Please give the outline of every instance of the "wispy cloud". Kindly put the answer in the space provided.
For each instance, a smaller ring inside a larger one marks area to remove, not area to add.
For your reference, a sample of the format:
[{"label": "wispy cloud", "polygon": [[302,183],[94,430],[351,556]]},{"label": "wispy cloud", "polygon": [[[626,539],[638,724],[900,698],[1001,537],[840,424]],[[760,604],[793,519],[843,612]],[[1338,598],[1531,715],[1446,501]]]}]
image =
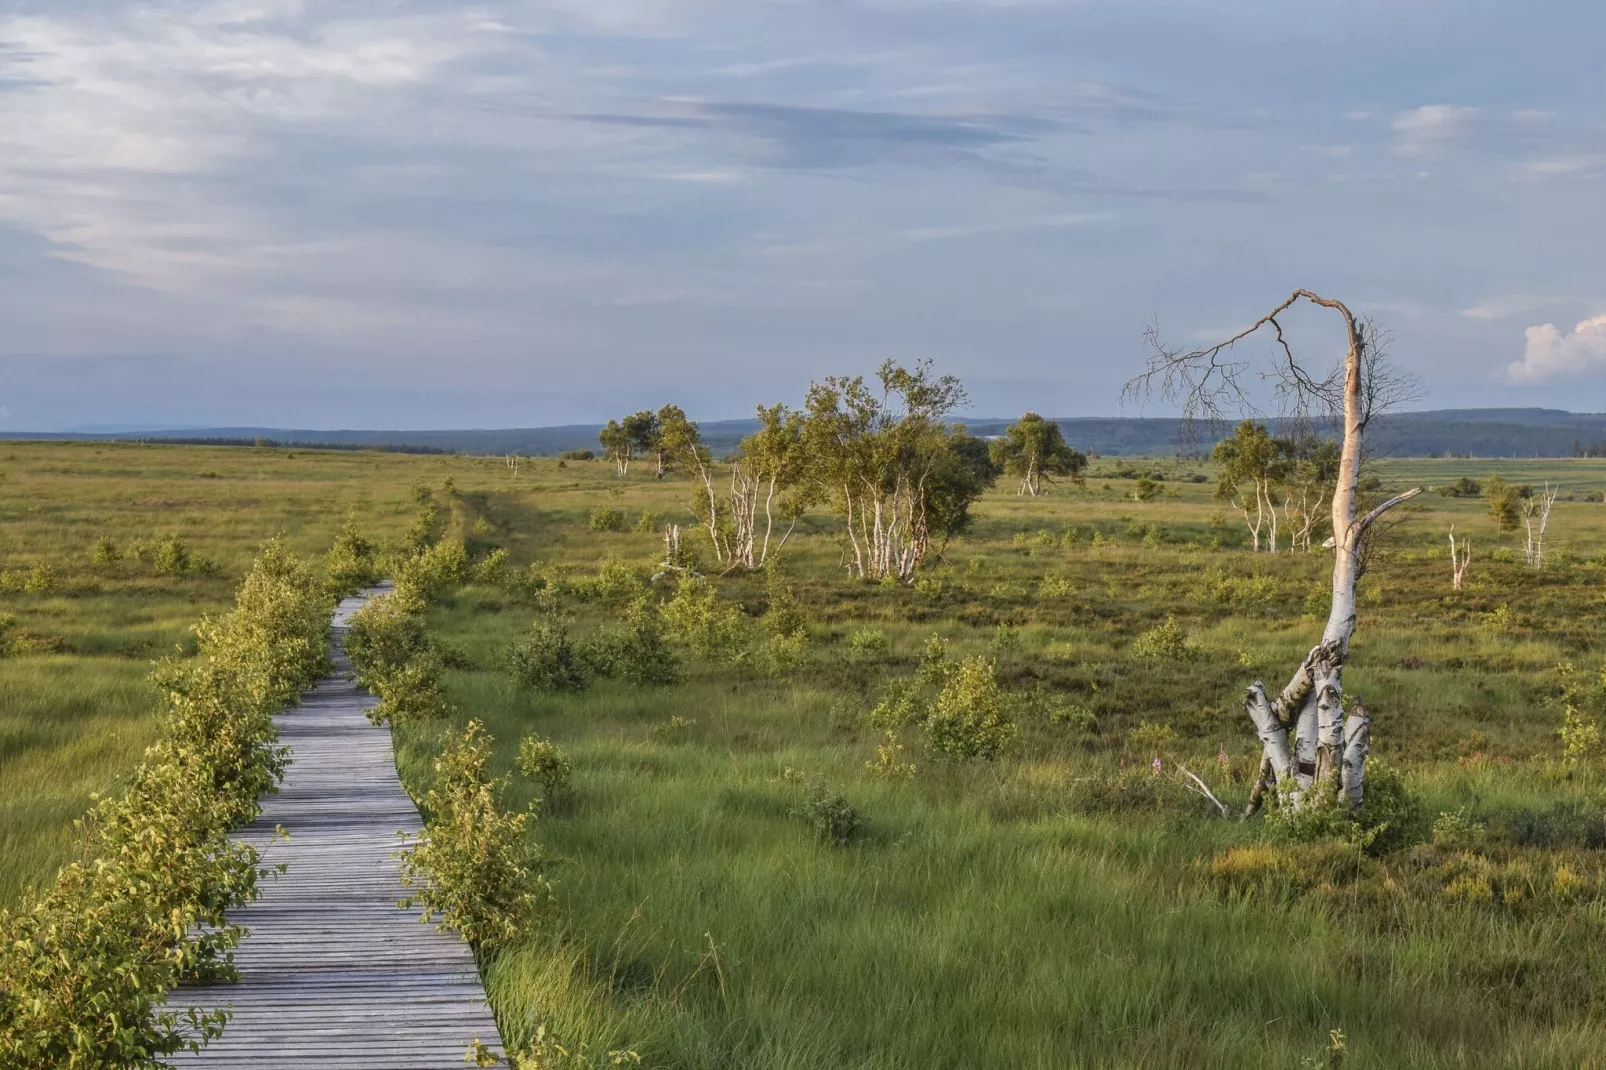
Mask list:
[{"label": "wispy cloud", "polygon": [[1432,154],[1465,135],[1471,130],[1479,112],[1477,108],[1442,104],[1434,104],[1417,107],[1397,114],[1390,124],[1395,137],[1395,151],[1402,156],[1422,156]]}]

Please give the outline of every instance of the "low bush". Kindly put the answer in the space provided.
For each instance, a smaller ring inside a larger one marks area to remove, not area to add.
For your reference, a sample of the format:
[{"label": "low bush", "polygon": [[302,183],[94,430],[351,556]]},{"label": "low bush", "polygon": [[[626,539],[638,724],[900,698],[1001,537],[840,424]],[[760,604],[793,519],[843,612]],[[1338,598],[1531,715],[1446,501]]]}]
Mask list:
[{"label": "low bush", "polygon": [[592,509],[589,515],[589,526],[591,530],[599,532],[622,532],[628,529],[628,519],[626,513],[621,509],[609,506],[603,506]]},{"label": "low bush", "polygon": [[571,776],[571,761],[567,753],[549,739],[541,739],[532,735],[524,738],[520,744],[517,757],[517,767],[522,774],[540,783],[542,787],[543,799],[549,802],[566,794]]},{"label": "low bush", "polygon": [[312,571],[277,541],[265,545],[239,590],[233,611],[199,624],[197,657],[163,661],[154,676],[165,707],[163,736],[148,750],[121,798],[100,800],[83,824],[82,859],[61,869],[56,885],[24,913],[0,912],[0,1065],[17,1070],[160,1067],[174,1052],[198,1050],[222,1032],[229,1013],[179,1010],[167,1005],[168,992],[183,983],[234,978],[230,952],[244,933],[225,913],[255,899],[259,868],[255,849],[227,840],[228,829],[256,817],[259,797],[282,777],[287,755],[277,744],[272,714],[327,671],[328,602]]},{"label": "low bush", "polygon": [[355,512],[347,515],[340,532],[323,560],[326,588],[337,598],[348,596],[376,584],[381,579],[377,561],[378,547],[362,535],[358,527]]},{"label": "low bush", "polygon": [[505,811],[502,802],[506,779],[490,777],[491,740],[480,721],[471,721],[461,736],[452,736],[434,765],[434,782],[422,803],[427,827],[412,846],[400,853],[402,882],[410,890],[402,906],[421,905],[426,920],[440,919],[440,925],[459,931],[481,954],[493,954],[516,939],[530,935],[533,921],[550,897],[550,888],[541,872],[541,853],[525,838],[530,813]]},{"label": "low bush", "polygon": [[1165,622],[1143,633],[1135,640],[1131,648],[1133,656],[1146,660],[1191,661],[1199,657],[1201,653],[1173,617],[1168,617]]},{"label": "low bush", "polygon": [[663,618],[674,638],[688,647],[697,656],[711,661],[738,662],[744,660],[748,653],[751,640],[741,612],[735,605],[721,602],[712,583],[701,576],[685,576],[679,581],[675,595],[663,608]]},{"label": "low bush", "polygon": [[891,641],[884,631],[877,629],[861,629],[854,632],[849,638],[849,648],[856,656],[873,659],[886,655],[891,650]]},{"label": "low bush", "polygon": [[586,688],[589,675],[566,630],[561,623],[543,620],[536,623],[526,637],[511,647],[508,652],[508,662],[515,679],[525,688],[542,691],[577,691]]},{"label": "low bush", "polygon": [[791,815],[807,823],[822,843],[839,847],[846,846],[863,827],[863,821],[857,812],[841,793],[817,779],[808,784],[802,801],[790,811]]}]

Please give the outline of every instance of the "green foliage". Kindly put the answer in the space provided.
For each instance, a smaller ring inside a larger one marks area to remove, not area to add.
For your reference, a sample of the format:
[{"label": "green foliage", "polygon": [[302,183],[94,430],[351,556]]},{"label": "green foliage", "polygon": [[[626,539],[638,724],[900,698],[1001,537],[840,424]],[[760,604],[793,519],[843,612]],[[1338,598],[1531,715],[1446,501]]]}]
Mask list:
[{"label": "green foliage", "polygon": [[939,756],[961,759],[995,759],[1018,734],[1018,728],[1009,718],[997,681],[993,661],[981,656],[964,659],[950,674],[939,694],[934,708],[924,723],[928,747]]},{"label": "green foliage", "polygon": [[1483,495],[1497,531],[1504,532],[1517,529],[1520,517],[1520,495],[1518,489],[1496,474],[1486,481],[1483,488]]},{"label": "green foliage", "polygon": [[849,638],[849,649],[857,656],[865,658],[879,658],[890,652],[891,642],[886,633],[879,629],[868,628],[855,631]]},{"label": "green foliage", "polygon": [[434,765],[434,782],[423,803],[427,826],[416,842],[400,854],[402,882],[410,891],[402,906],[422,905],[426,922],[439,917],[441,925],[458,931],[481,953],[494,954],[513,941],[530,935],[533,924],[551,892],[542,873],[540,851],[526,839],[530,813],[506,811],[501,802],[506,779],[490,777],[491,741],[480,721],[472,720],[461,736],[451,736]]},{"label": "green foliage", "polygon": [[421,605],[402,590],[370,598],[351,618],[344,641],[344,648],[356,671],[357,680],[365,687],[376,692],[380,682],[429,650],[429,643],[424,629]]},{"label": "green foliage", "polygon": [[377,546],[361,534],[355,512],[349,512],[341,530],[324,559],[324,571],[327,589],[337,598],[348,596],[375,584],[381,579],[377,561]]},{"label": "green foliage", "polygon": [[748,652],[750,637],[740,610],[734,605],[720,602],[714,585],[702,576],[683,576],[679,581],[674,597],[663,607],[663,618],[674,638],[689,647],[696,656],[709,660],[731,662],[742,661]]},{"label": "green foliage", "polygon": [[689,739],[691,730],[697,721],[674,715],[665,722],[653,726],[649,731],[650,738],[659,743],[672,745],[685,743]]},{"label": "green foliage", "polygon": [[186,663],[172,658],[158,666],[154,678],[164,698],[165,726],[120,797],[101,800],[82,824],[82,858],[61,870],[55,885],[26,913],[0,912],[0,1065],[21,1070],[160,1067],[172,1053],[198,1050],[222,1031],[228,1013],[173,1009],[166,995],[181,983],[234,978],[230,952],[244,933],[225,913],[255,899],[259,859],[253,848],[227,840],[228,829],[256,817],[258,796],[278,782],[286,757],[275,742],[272,714],[326,670],[327,603],[310,570],[276,541],[264,547],[240,588],[233,611],[198,625],[198,657]]},{"label": "green foliage", "polygon": [[560,459],[566,461],[590,461],[595,459],[596,455],[595,451],[588,449],[574,449],[565,451],[559,454]]},{"label": "green foliage", "polygon": [[680,678],[679,661],[665,640],[663,615],[657,602],[650,594],[643,594],[628,605],[624,615],[625,628],[621,642],[617,645],[614,671],[630,683],[646,686],[660,686],[676,683]]},{"label": "green foliage", "polygon": [[156,572],[163,575],[177,576],[186,574],[196,565],[186,542],[180,535],[169,534],[161,537],[150,551],[151,564]]},{"label": "green foliage", "polygon": [[821,842],[827,845],[841,847],[847,846],[863,827],[864,823],[859,814],[841,793],[817,778],[808,783],[802,801],[790,811],[791,815],[807,823]]},{"label": "green foliage", "polygon": [[351,617],[344,643],[359,682],[380,698],[377,704],[364,712],[375,725],[386,723],[399,724],[443,718],[452,711],[439,686],[443,664],[430,645],[423,626],[424,604],[413,587],[398,586],[394,593],[373,597]]},{"label": "green foliage", "polygon": [[517,767],[523,775],[539,782],[542,786],[543,798],[549,801],[559,798],[567,792],[571,775],[571,760],[567,753],[552,741],[531,735],[521,740],[517,757]]},{"label": "green foliage", "polygon": [[93,565],[99,568],[105,568],[116,564],[121,556],[116,544],[107,538],[103,537],[96,540],[92,547],[91,556]]},{"label": "green foliage", "polygon": [[1051,482],[1056,478],[1068,478],[1080,484],[1088,459],[1066,443],[1060,425],[1029,411],[1017,422],[1007,428],[1005,435],[991,441],[989,453],[992,466],[997,472],[1009,475],[1019,480],[1021,493],[1039,494],[1043,481]]},{"label": "green foliage", "polygon": [[1188,635],[1173,617],[1168,616],[1165,622],[1141,634],[1132,645],[1132,656],[1147,660],[1180,661],[1191,661],[1201,656],[1201,651],[1191,643]]},{"label": "green foliage", "polygon": [[375,726],[385,723],[402,724],[423,720],[436,720],[448,717],[453,710],[440,689],[441,661],[431,653],[414,658],[376,681],[375,690],[379,701],[364,712]]},{"label": "green foliage", "polygon": [[588,673],[564,626],[557,621],[541,620],[536,622],[529,633],[508,651],[508,662],[515,678],[523,687],[544,691],[576,691],[585,689],[588,682]]},{"label": "green foliage", "polygon": [[621,509],[611,506],[599,506],[591,510],[589,517],[589,526],[591,530],[599,532],[622,532],[628,530],[629,522],[626,513]]},{"label": "green foliage", "polygon": [[912,763],[905,760],[905,750],[893,729],[887,729],[884,742],[878,745],[876,759],[865,763],[867,771],[873,776],[888,780],[912,779],[917,774],[917,767]]},{"label": "green foliage", "polygon": [[1169,751],[1177,745],[1179,737],[1176,731],[1168,724],[1163,723],[1155,724],[1145,720],[1127,733],[1127,748],[1142,755],[1157,755]]},{"label": "green foliage", "polygon": [[469,576],[468,556],[463,541],[455,539],[444,539],[411,555],[402,562],[395,575],[396,590],[407,596],[425,602],[438,598],[449,588],[466,580]]}]

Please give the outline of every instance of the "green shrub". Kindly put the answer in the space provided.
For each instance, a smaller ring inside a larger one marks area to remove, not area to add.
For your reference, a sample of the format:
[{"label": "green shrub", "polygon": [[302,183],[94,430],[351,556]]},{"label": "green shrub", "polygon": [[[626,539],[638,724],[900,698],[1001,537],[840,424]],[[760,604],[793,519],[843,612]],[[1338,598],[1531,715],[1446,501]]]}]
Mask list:
[{"label": "green shrub", "polygon": [[377,583],[380,578],[377,562],[377,548],[374,543],[363,537],[358,528],[355,512],[349,512],[338,535],[323,559],[327,588],[337,598],[354,594]]},{"label": "green shrub", "polygon": [[378,680],[375,689],[379,702],[364,712],[375,726],[385,723],[400,724],[449,717],[453,709],[440,689],[441,662],[433,655],[420,655]]},{"label": "green shrub", "polygon": [[589,517],[589,526],[591,530],[599,532],[622,532],[628,529],[628,518],[623,510],[615,507],[607,506],[592,508]]},{"label": "green shrub", "polygon": [[681,744],[688,740],[692,729],[697,722],[693,719],[686,719],[676,715],[665,722],[653,726],[649,731],[650,738],[656,742],[667,744]]},{"label": "green shrub", "polygon": [[805,635],[807,627],[807,620],[800,607],[793,587],[785,582],[775,558],[766,565],[766,593],[768,604],[764,617],[764,626],[772,636],[789,639]]},{"label": "green shrub", "polygon": [[152,553],[152,565],[156,572],[165,575],[182,575],[190,571],[192,567],[191,554],[187,545],[180,535],[170,534],[162,537],[157,543]]},{"label": "green shrub", "polygon": [[886,655],[891,649],[890,639],[883,630],[866,628],[855,631],[849,638],[849,648],[857,656],[868,658],[876,658]]},{"label": "green shrub", "polygon": [[568,788],[571,774],[571,760],[565,751],[550,740],[531,735],[524,738],[520,744],[517,757],[517,767],[523,775],[541,783],[544,800],[551,801],[565,794]]},{"label": "green shrub", "polygon": [[234,979],[230,952],[244,933],[226,914],[257,897],[258,857],[253,847],[228,841],[227,831],[259,814],[258,797],[282,776],[287,756],[277,743],[271,714],[326,671],[327,602],[310,569],[275,540],[261,550],[229,613],[200,622],[196,657],[163,661],[154,676],[165,707],[163,735],[145,754],[122,797],[101,800],[82,824],[81,858],[62,869],[55,885],[26,913],[0,912],[0,1065],[26,1070],[63,1067],[156,1068],[179,1051],[197,1051],[222,1031],[228,1012],[182,1011],[166,1005],[167,992],[186,982]]},{"label": "green shrub", "polygon": [[470,570],[471,582],[494,587],[504,587],[508,584],[511,573],[508,554],[505,549],[498,547],[492,549],[483,559],[474,563]]},{"label": "green shrub", "polygon": [[462,541],[454,539],[443,539],[435,544],[413,554],[402,562],[395,575],[396,586],[399,591],[426,602],[439,597],[449,588],[469,578],[468,554]]},{"label": "green shrub", "polygon": [[344,641],[344,648],[355,668],[358,681],[369,690],[377,691],[378,683],[430,649],[423,625],[422,607],[404,591],[393,593],[372,597],[351,617]]},{"label": "green shrub", "polygon": [[740,610],[734,605],[720,602],[713,584],[705,578],[698,576],[683,576],[679,581],[675,595],[663,608],[663,618],[676,640],[686,645],[699,657],[714,661],[737,662],[744,659],[748,651],[750,638]]},{"label": "green shrub", "polygon": [[96,540],[91,549],[91,559],[94,566],[104,568],[116,564],[120,557],[119,549],[110,539],[103,537]]},{"label": "green shrub", "polygon": [[589,461],[594,460],[596,456],[595,452],[589,449],[575,449],[565,451],[559,454],[559,459],[566,461]]},{"label": "green shrub", "polygon": [[928,746],[934,753],[947,757],[964,759],[975,758],[994,759],[1018,733],[1017,727],[1008,717],[998,685],[992,661],[980,656],[963,660],[949,676],[924,724]]},{"label": "green shrub", "polygon": [[1192,661],[1199,657],[1201,653],[1190,641],[1188,634],[1177,623],[1174,617],[1167,617],[1165,622],[1145,632],[1134,641],[1131,649],[1133,656],[1147,660]]},{"label": "green shrub", "polygon": [[651,510],[644,509],[638,516],[633,529],[638,534],[652,534],[658,532],[663,526],[664,521],[662,514]]},{"label": "green shrub", "polygon": [[841,793],[829,787],[821,780],[814,780],[808,785],[802,802],[790,811],[791,815],[807,823],[822,843],[839,847],[846,846],[863,827],[863,820]]},{"label": "green shrub", "polygon": [[524,687],[542,691],[582,691],[587,685],[589,675],[566,630],[560,623],[542,620],[536,623],[528,635],[509,649],[508,658],[511,670],[516,680]]},{"label": "green shrub", "polygon": [[626,608],[624,637],[618,648],[618,674],[634,684],[653,686],[673,684],[680,679],[679,662],[665,640],[662,615],[658,605],[650,595],[641,595]]},{"label": "green shrub", "polygon": [[427,826],[414,844],[400,855],[402,882],[410,891],[403,908],[421,905],[426,921],[439,917],[441,925],[459,931],[480,953],[494,953],[515,940],[529,935],[540,908],[550,899],[550,888],[542,874],[539,850],[527,842],[528,812],[509,812],[501,805],[506,779],[490,777],[491,741],[480,721],[474,719],[460,736],[452,736],[433,765],[435,777],[423,803]]}]

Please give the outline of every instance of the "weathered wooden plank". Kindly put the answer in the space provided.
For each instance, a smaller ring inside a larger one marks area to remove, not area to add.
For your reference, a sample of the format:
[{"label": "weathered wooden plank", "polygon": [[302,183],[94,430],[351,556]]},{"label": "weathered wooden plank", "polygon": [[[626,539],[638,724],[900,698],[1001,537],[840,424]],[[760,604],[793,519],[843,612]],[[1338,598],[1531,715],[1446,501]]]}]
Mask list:
[{"label": "weathered wooden plank", "polygon": [[282,741],[291,751],[291,764],[278,794],[266,800],[261,817],[235,837],[260,849],[265,864],[286,864],[285,874],[263,882],[261,899],[237,915],[250,933],[234,954],[242,980],[234,985],[184,989],[174,995],[175,1005],[232,1008],[234,1016],[223,1036],[197,1055],[174,1056],[174,1064],[206,1070],[346,1068],[353,1070],[442,1070],[464,1066],[463,1057],[474,1039],[501,1046],[470,949],[457,936],[420,923],[418,908],[402,911],[396,904],[403,895],[395,853],[402,845],[398,832],[416,833],[423,827],[416,808],[399,783],[390,731],[372,727],[364,713],[374,700],[344,676],[349,667],[341,648],[346,623],[366,596],[343,600],[334,617],[336,671],[278,719]]}]

